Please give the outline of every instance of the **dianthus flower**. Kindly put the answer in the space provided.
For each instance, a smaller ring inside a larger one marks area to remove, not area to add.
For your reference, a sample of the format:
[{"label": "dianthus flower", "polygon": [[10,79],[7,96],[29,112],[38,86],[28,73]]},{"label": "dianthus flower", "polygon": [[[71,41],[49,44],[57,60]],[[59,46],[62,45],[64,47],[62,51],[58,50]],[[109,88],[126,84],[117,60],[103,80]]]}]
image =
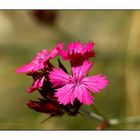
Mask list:
[{"label": "dianthus flower", "polygon": [[73,42],[68,44],[66,50],[61,49],[63,48],[58,48],[58,51],[61,56],[63,59],[64,60],[70,60],[70,62],[72,66],[76,65],[80,65],[82,64],[84,60],[88,60],[91,57],[95,57],[95,51],[92,50],[95,44],[94,42],[89,42],[85,44],[84,44],[79,41],[75,42]]},{"label": "dianthus flower", "polygon": [[56,47],[49,51],[46,49],[43,50],[38,53],[31,62],[18,68],[16,71],[18,73],[27,73],[27,75],[29,75],[33,77],[34,81],[34,82],[31,87],[26,90],[30,93],[42,87],[44,79],[45,79],[45,75],[41,73],[40,73],[36,71],[43,70],[44,68],[46,69],[51,67],[50,62],[49,64],[49,60],[57,56],[58,54],[58,53],[57,49],[61,49],[63,48],[63,44],[58,44]]},{"label": "dianthus flower", "polygon": [[53,82],[53,86],[56,87],[55,97],[58,97],[58,100],[60,104],[64,104],[65,105],[69,103],[73,104],[76,98],[82,103],[87,105],[92,104],[94,100],[92,95],[91,95],[89,91],[93,91],[91,92],[96,93],[100,92],[100,90],[105,88],[108,82],[108,81],[105,76],[102,76],[101,74],[93,76],[86,77],[86,75],[92,67],[93,63],[89,63],[88,61],[84,61],[82,65],[81,66],[73,67],[72,68],[72,75],[69,75],[59,68],[53,68],[53,71],[50,71],[49,77],[51,82],[52,84]]},{"label": "dianthus flower", "polygon": [[43,50],[38,53],[31,62],[18,68],[16,71],[18,73],[25,73],[32,72],[32,73],[42,69],[47,66],[47,62],[51,59],[57,56],[58,54],[57,48],[58,50],[63,48],[63,44],[59,44],[54,48],[50,51],[50,52],[46,49]]}]

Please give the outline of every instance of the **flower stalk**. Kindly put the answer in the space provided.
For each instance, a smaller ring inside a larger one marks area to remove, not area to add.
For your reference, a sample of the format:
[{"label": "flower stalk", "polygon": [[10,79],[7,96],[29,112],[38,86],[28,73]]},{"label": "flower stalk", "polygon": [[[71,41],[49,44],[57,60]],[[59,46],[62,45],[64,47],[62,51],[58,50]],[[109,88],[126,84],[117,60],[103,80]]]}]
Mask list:
[{"label": "flower stalk", "polygon": [[80,109],[81,113],[82,113],[89,117],[94,119],[100,122],[100,123],[96,128],[97,130],[101,130],[105,129],[110,126],[115,126],[125,124],[131,124],[140,123],[140,116],[131,116],[124,118],[107,118],[103,116],[101,116],[101,115],[94,112],[90,112],[82,108],[81,107],[81,111]]}]

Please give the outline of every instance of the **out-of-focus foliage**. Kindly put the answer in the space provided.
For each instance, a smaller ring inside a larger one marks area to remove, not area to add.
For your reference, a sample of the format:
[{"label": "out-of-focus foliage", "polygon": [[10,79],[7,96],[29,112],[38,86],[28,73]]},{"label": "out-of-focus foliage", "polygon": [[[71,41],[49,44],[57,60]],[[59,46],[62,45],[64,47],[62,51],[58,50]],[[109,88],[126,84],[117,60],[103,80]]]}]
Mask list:
[{"label": "out-of-focus foliage", "polygon": [[[30,95],[26,92],[26,88],[30,86],[32,82],[32,79],[23,74],[19,75],[15,73],[16,68],[30,61],[39,50],[54,47],[55,43],[62,42],[67,43],[71,41],[81,40],[85,42],[92,41],[96,41],[95,49],[98,57],[94,58],[95,64],[93,69],[89,74],[93,74],[102,73],[107,76],[110,81],[109,85],[106,90],[102,91],[100,94],[96,95],[95,106],[99,109],[101,113],[110,118],[117,118],[124,117],[127,115],[138,115],[140,114],[138,101],[140,98],[139,80],[136,75],[140,74],[138,62],[139,62],[139,48],[138,48],[140,33],[140,13],[137,11],[56,11],[52,13],[55,14],[53,21],[49,21],[52,19],[47,15],[41,17],[33,11],[0,11],[0,65],[0,120],[0,129],[88,129],[95,129],[98,122],[95,120],[86,116],[79,115],[74,117],[65,116],[61,118],[53,118],[42,124],[39,123],[48,116],[41,114],[30,109],[26,106],[26,102],[31,99],[35,99],[41,96],[36,92]],[[123,125],[107,129],[139,129],[140,126],[128,126]],[[91,111],[94,109],[90,106],[88,107],[83,107],[87,110]],[[129,81],[134,82],[136,84],[129,84]],[[68,63],[63,62],[67,67]],[[135,55],[131,55],[132,52]],[[48,14],[46,11],[45,14]]]}]

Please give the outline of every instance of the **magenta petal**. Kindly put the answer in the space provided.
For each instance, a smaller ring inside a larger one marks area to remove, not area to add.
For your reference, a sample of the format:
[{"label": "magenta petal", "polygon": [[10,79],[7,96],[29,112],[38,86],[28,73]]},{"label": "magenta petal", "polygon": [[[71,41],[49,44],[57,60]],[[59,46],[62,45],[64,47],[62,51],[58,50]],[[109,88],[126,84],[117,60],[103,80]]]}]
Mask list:
[{"label": "magenta petal", "polygon": [[61,55],[61,57],[65,60],[66,60],[68,56],[67,57],[67,52],[59,48],[57,48],[59,55]]},{"label": "magenta petal", "polygon": [[55,97],[59,97],[58,98],[59,103],[65,105],[69,103],[73,104],[73,103],[75,99],[73,93],[74,85],[72,84],[68,84],[66,85],[61,88],[57,89],[57,92],[55,93]]},{"label": "magenta petal", "polygon": [[57,45],[56,48],[59,55],[61,55],[64,60],[67,59],[67,52],[63,50],[62,50],[64,46],[64,45],[65,44],[61,43]]},{"label": "magenta petal", "polygon": [[45,61],[46,63],[49,59],[53,58],[58,55],[58,50],[56,49],[62,49],[64,45],[63,44],[59,44],[49,52],[48,51],[47,49],[41,50],[34,58],[31,63],[25,65],[21,67],[16,70],[17,73],[22,73],[26,72],[25,73],[29,72],[33,72],[43,69],[45,66]]},{"label": "magenta petal", "polygon": [[71,54],[75,52],[75,49],[76,47],[74,42],[72,42],[67,45],[67,50],[66,50],[68,54]]},{"label": "magenta petal", "polygon": [[17,73],[23,73],[34,72],[39,70],[43,68],[44,68],[44,64],[38,64],[31,63],[24,65],[17,69],[16,70]]},{"label": "magenta petal", "polygon": [[81,52],[83,49],[82,45],[84,45],[79,41],[77,42],[75,42],[68,44],[68,50],[69,54],[76,53],[81,53]]},{"label": "magenta petal", "polygon": [[91,52],[95,44],[93,43],[95,42],[88,42],[88,43],[84,45],[84,53],[87,52]]},{"label": "magenta petal", "polygon": [[32,72],[33,70],[33,72],[43,69],[45,65],[42,63],[34,65]]},{"label": "magenta petal", "polygon": [[34,58],[31,63],[35,65],[38,65],[39,67],[40,64],[43,65],[43,63],[49,59],[48,57],[49,53],[47,49],[43,49],[45,50],[41,50]]},{"label": "magenta petal", "polygon": [[25,73],[33,70],[34,69],[34,65],[31,63],[24,65],[20,67],[17,69],[16,70],[17,73]]},{"label": "magenta petal", "polygon": [[57,46],[55,48],[51,49],[46,58],[46,60],[48,60],[57,56],[58,54],[58,50],[62,50],[64,46],[64,44],[62,43],[61,43],[57,44]]},{"label": "magenta petal", "polygon": [[107,85],[109,81],[107,80],[105,76],[103,76],[101,74],[94,76],[86,77],[82,80],[82,84],[83,84],[89,89],[95,93],[101,92],[100,91],[100,90],[105,88]]},{"label": "magenta petal", "polygon": [[48,49],[44,49],[44,50],[39,51],[35,57],[34,57],[33,61],[37,61],[37,63],[39,59],[44,60],[42,59],[46,58],[49,52],[48,53]]},{"label": "magenta petal", "polygon": [[31,87],[26,90],[30,93],[33,92],[33,91],[38,89],[42,87],[43,85],[43,81],[44,83],[45,76],[41,76],[43,77],[40,77],[36,79]]},{"label": "magenta petal", "polygon": [[77,98],[80,102],[84,104],[89,105],[93,103],[93,97],[86,88],[87,87],[85,87],[82,85],[78,86],[75,86],[74,91],[74,97]]},{"label": "magenta petal", "polygon": [[64,45],[64,43],[59,43],[56,45],[56,49],[63,49]]},{"label": "magenta petal", "polygon": [[82,65],[74,67],[72,67],[72,69],[73,77],[77,79],[78,78],[79,79],[86,75],[89,71],[91,68],[93,64],[94,63],[91,63],[86,60],[85,60]]},{"label": "magenta petal", "polygon": [[23,73],[34,72],[43,68],[44,68],[44,60],[45,62],[44,57],[45,59],[48,54],[48,50],[47,49],[43,49],[45,50],[40,51],[34,58],[31,63],[27,64],[22,66],[15,71],[18,73]]},{"label": "magenta petal", "polygon": [[57,87],[61,87],[68,83],[69,83],[70,79],[70,76],[61,69],[59,67],[58,69],[54,68],[52,72],[51,70],[49,76],[51,83],[54,85],[52,86],[59,88]]}]

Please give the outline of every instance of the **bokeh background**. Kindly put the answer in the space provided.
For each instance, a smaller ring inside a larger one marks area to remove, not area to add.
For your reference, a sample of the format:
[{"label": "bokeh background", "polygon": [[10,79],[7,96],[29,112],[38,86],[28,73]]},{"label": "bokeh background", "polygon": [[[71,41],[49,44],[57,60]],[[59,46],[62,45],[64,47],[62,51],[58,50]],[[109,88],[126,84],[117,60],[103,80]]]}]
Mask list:
[{"label": "bokeh background", "polygon": [[[99,123],[93,118],[79,115],[75,117],[66,116],[59,118],[53,118],[42,124],[39,123],[47,117],[47,115],[36,112],[30,109],[26,106],[26,102],[31,99],[35,99],[39,96],[37,92],[33,94],[29,94],[26,92],[26,88],[31,86],[32,82],[32,79],[24,74],[16,74],[15,70],[20,66],[31,61],[38,51],[45,48],[52,48],[59,42],[63,42],[66,44],[70,42],[79,40],[83,42],[94,41],[96,44],[95,49],[98,57],[94,58],[95,64],[90,74],[96,74],[101,73],[107,76],[110,81],[108,87],[95,97],[95,105],[101,113],[110,118],[123,118],[123,117],[140,115],[140,44],[140,11],[124,11],[116,10],[118,11],[83,10],[85,11],[77,10],[41,11],[17,11],[4,11],[0,11],[0,129],[21,130],[60,130],[75,130],[80,129],[89,130],[94,130]],[[110,127],[106,129],[140,129],[140,123],[128,125],[123,124],[118,126]],[[90,106],[84,108],[90,111],[94,109]]]}]

